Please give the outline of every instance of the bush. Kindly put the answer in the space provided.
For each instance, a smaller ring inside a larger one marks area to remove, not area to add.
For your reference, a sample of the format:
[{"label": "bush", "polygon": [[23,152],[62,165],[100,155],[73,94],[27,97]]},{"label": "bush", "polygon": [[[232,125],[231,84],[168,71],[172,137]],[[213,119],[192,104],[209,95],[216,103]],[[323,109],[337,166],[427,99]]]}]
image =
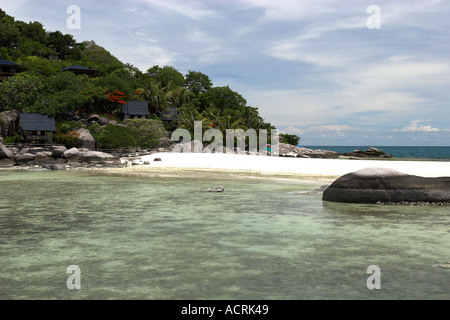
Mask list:
[{"label": "bush", "polygon": [[93,123],[87,128],[90,132],[92,136],[96,139],[96,135],[100,134],[101,133],[103,128],[102,128],[100,124],[96,123]]},{"label": "bush", "polygon": [[22,137],[20,135],[16,134],[13,136],[9,137],[5,137],[4,139],[4,143],[8,144],[12,144],[19,143],[22,141]]},{"label": "bush", "polygon": [[281,142],[284,143],[297,146],[299,144],[300,138],[299,136],[287,134],[280,134]]},{"label": "bush", "polygon": [[54,139],[55,142],[63,145],[68,149],[75,147],[76,147],[79,141],[79,133],[76,131],[70,131],[72,132],[65,133],[61,133],[55,134]]},{"label": "bush", "polygon": [[61,122],[57,122],[56,125],[57,134],[67,134],[74,130],[74,129],[78,129],[82,126],[78,123],[71,121],[59,121]]},{"label": "bush", "polygon": [[102,148],[106,149],[123,148],[132,147],[136,147],[136,137],[134,132],[131,128],[127,127],[112,125],[108,125],[104,128],[101,128],[101,130],[94,134],[90,131],[94,138],[100,146]]},{"label": "bush", "polygon": [[127,119],[122,123],[128,126],[132,129],[136,137],[136,142],[139,147],[146,149],[157,147],[159,144],[159,139],[166,136],[167,132],[162,121],[154,119]]}]

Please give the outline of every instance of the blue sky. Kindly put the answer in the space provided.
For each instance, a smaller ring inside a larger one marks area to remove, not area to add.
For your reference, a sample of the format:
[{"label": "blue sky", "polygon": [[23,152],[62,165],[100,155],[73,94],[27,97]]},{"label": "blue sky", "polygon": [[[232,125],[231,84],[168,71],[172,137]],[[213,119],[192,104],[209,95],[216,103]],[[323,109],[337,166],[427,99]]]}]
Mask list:
[{"label": "blue sky", "polygon": [[[301,135],[303,145],[450,145],[450,1],[346,0],[317,0],[313,1],[291,0],[135,0],[131,1],[81,0],[36,1],[30,0],[0,0],[0,7],[19,21],[41,21],[47,30],[57,30],[74,35],[76,41],[93,40],[124,62],[128,62],[145,71],[154,65],[171,65],[183,73],[192,70],[207,73],[215,86],[228,85],[246,98],[249,105],[259,108],[261,115],[283,132]],[[67,7],[77,5],[81,10],[80,29],[67,29]],[[368,20],[378,22],[380,28],[368,28]],[[370,6],[379,7],[379,16],[372,10],[367,11]]]}]

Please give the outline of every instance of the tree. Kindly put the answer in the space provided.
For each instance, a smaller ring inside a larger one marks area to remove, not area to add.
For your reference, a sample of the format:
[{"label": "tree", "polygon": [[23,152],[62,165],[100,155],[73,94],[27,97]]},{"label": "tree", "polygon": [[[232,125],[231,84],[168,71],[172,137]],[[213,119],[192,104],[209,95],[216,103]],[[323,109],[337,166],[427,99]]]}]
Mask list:
[{"label": "tree", "polygon": [[187,76],[186,74],[186,78],[184,86],[191,92],[192,92],[197,95],[205,92],[211,89],[212,85],[212,83],[208,76],[200,72],[191,71],[189,70]]},{"label": "tree", "polygon": [[22,36],[29,38],[29,39],[44,45],[46,45],[47,39],[47,34],[44,28],[42,23],[36,21],[27,23],[20,21],[15,22],[16,27],[20,30]]},{"label": "tree", "polygon": [[165,66],[161,68],[158,66],[154,66],[147,71],[147,74],[157,83],[160,88],[165,88],[167,92],[176,88],[184,86],[185,80],[183,75],[177,70],[173,67],[169,66]]},{"label": "tree", "polygon": [[9,78],[0,85],[0,110],[25,110],[33,107],[38,102],[42,100],[44,88],[44,82],[42,76],[31,75],[24,73],[22,73],[14,77]]},{"label": "tree", "polygon": [[59,31],[50,32],[47,36],[48,46],[57,52],[59,58],[64,59],[70,57],[74,59],[81,59],[81,52],[83,48],[83,45],[76,42],[72,35],[68,34],[63,34]]},{"label": "tree", "polygon": [[0,46],[3,47],[10,47],[17,43],[19,39],[20,33],[20,32],[16,27],[14,24],[1,22],[0,25]]},{"label": "tree", "polygon": [[239,109],[243,109],[246,105],[246,100],[238,93],[230,89],[228,85],[224,87],[214,87],[209,90],[203,94],[199,98],[199,107],[200,111],[203,111],[210,107],[221,109],[223,110],[228,109],[232,109],[236,110]]},{"label": "tree", "polygon": [[167,133],[161,120],[149,119],[125,119],[123,123],[128,126],[134,131],[136,138],[136,145],[147,149],[156,147],[159,143],[159,139],[165,137]]},{"label": "tree", "polygon": [[144,87],[137,90],[140,94],[139,96],[140,98],[149,102],[149,110],[150,114],[154,114],[159,115],[166,111],[168,107],[166,96],[166,89],[161,87],[156,83],[152,81],[147,81]]},{"label": "tree", "polygon": [[284,134],[280,134],[280,138],[283,140],[280,142],[297,146],[299,144],[300,138],[300,137],[296,135]]}]

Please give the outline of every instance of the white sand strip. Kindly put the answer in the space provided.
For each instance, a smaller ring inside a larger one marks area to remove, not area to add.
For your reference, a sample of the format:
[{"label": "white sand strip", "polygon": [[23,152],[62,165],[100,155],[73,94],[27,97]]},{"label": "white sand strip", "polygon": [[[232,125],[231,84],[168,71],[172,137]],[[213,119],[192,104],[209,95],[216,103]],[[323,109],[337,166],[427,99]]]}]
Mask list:
[{"label": "white sand strip", "polygon": [[[214,154],[200,153],[159,153],[141,157],[143,161],[148,161],[153,168],[160,167],[165,167],[191,169],[246,170],[268,175],[275,174],[296,174],[315,175],[340,176],[351,172],[370,167],[385,168],[390,168],[408,174],[426,177],[439,177],[446,176],[450,177],[450,162],[438,161],[411,161],[389,160],[364,160],[330,159],[294,158],[280,157],[241,155],[218,153]],[[162,161],[154,161],[155,158],[160,158]]]}]

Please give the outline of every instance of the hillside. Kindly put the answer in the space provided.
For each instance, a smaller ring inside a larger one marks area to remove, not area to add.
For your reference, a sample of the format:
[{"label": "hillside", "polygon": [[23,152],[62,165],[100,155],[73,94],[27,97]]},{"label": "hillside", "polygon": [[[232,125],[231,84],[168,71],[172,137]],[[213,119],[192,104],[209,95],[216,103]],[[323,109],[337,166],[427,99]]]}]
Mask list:
[{"label": "hillside", "polygon": [[[0,111],[14,110],[21,112],[45,114],[55,118],[58,123],[66,119],[67,115],[88,117],[93,114],[102,115],[119,123],[123,121],[122,106],[129,101],[148,101],[149,118],[156,120],[164,119],[169,110],[177,116],[164,123],[166,130],[170,131],[176,128],[183,128],[193,132],[195,121],[202,121],[204,131],[210,128],[220,129],[224,134],[226,129],[274,129],[259,114],[258,108],[250,106],[242,95],[232,90],[229,86],[215,87],[208,76],[198,71],[189,71],[185,76],[172,66],[153,66],[144,73],[131,64],[122,62],[105,49],[91,41],[79,43],[70,34],[64,34],[59,31],[47,32],[41,22],[27,22],[17,21],[0,9],[0,59],[18,64],[19,73],[6,79],[0,86]],[[68,73],[62,69],[75,65],[78,69]],[[69,124],[76,129],[79,125]]]}]

